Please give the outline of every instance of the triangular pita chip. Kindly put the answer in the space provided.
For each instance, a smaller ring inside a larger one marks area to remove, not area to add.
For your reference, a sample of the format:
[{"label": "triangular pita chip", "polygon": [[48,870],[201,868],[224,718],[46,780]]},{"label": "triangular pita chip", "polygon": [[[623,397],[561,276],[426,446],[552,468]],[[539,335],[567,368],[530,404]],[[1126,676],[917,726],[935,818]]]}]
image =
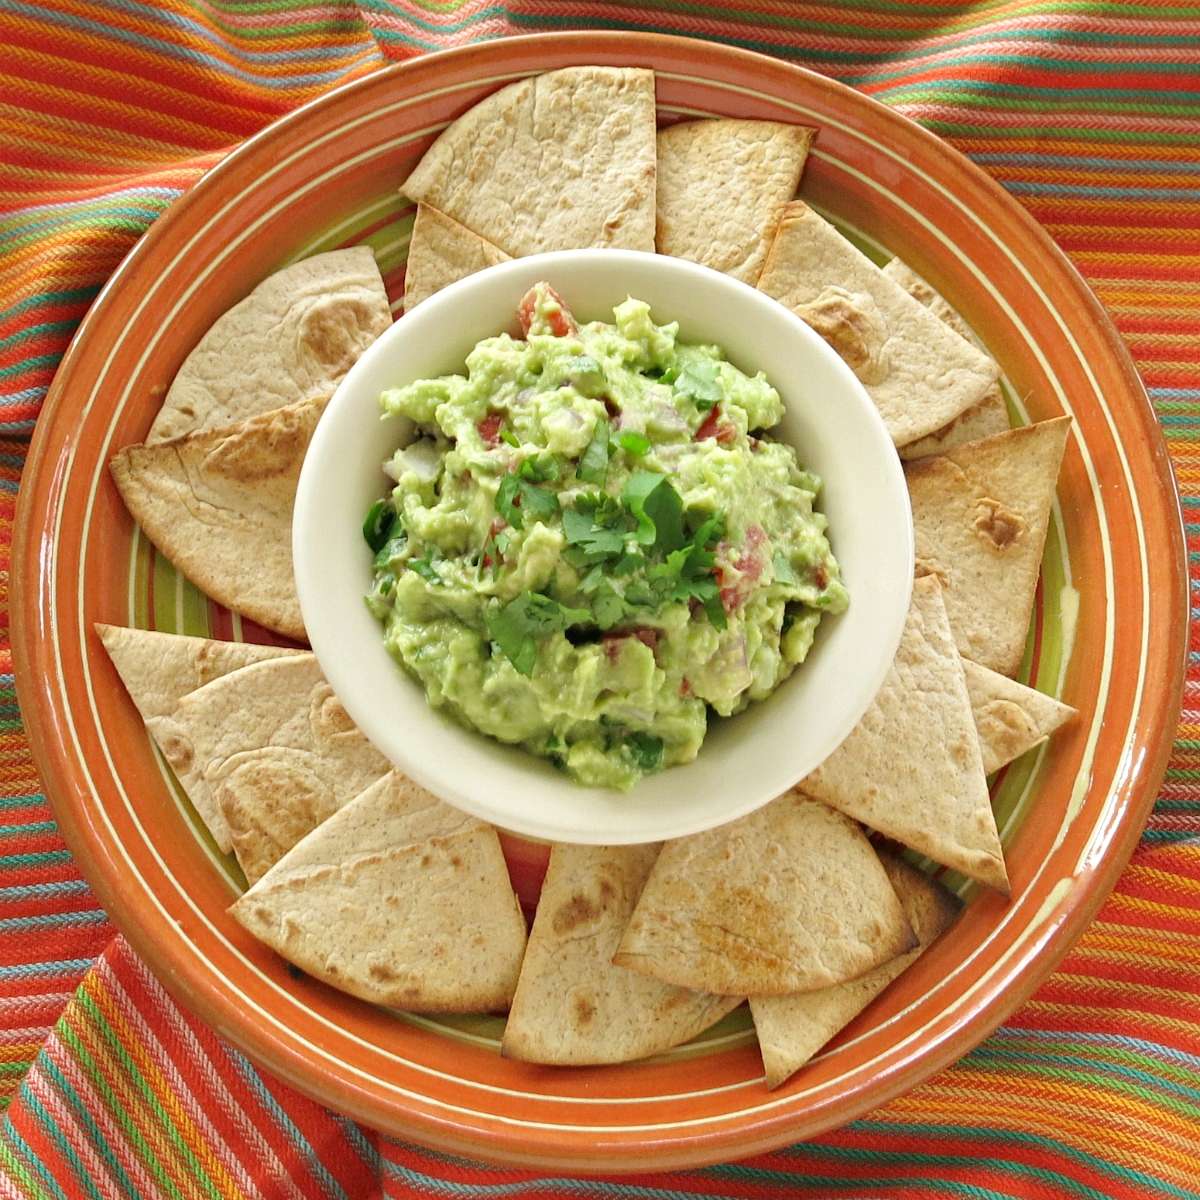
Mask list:
[{"label": "triangular pita chip", "polygon": [[[1003,432],[1010,428],[1007,409],[999,383],[995,382],[981,400],[937,432],[904,446],[899,456],[906,460],[941,453],[954,446]],[[883,268],[883,272],[962,337],[978,346],[978,340],[965,320],[940,294],[901,260],[894,258]]]},{"label": "triangular pita chip", "polygon": [[779,1087],[907,968],[957,918],[959,907],[954,897],[931,878],[896,855],[883,851],[879,857],[918,938],[918,947],[896,957],[856,979],[824,989],[778,997],[750,997],[750,1006],[761,1050],[768,1088]]},{"label": "triangular pita chip", "polygon": [[198,430],[220,427],[314,396],[328,396],[367,346],[392,323],[388,300],[371,248],[362,246],[312,256],[275,272],[215,322],[180,367],[148,435],[147,443],[161,442]]},{"label": "triangular pita chip", "polygon": [[98,623],[95,627],[126,688],[144,720],[169,714],[183,697],[215,679],[255,662],[303,653],[293,649],[247,643],[236,643]]},{"label": "triangular pita chip", "polygon": [[481,1012],[506,1008],[516,985],[526,938],[524,918],[512,889],[497,834],[491,827],[444,804],[400,775],[389,774],[359,795],[296,846],[229,909],[244,927],[308,974],[370,1002],[416,1011]]},{"label": "triangular pita chip", "polygon": [[157,548],[198,587],[220,603],[279,633],[298,639],[306,637],[293,577],[291,546],[292,513],[300,469],[325,401],[312,399],[256,416],[225,428],[188,435],[170,442],[127,446],[113,458],[109,469],[128,509]]},{"label": "triangular pita chip", "polygon": [[945,865],[1006,892],[1008,884],[962,666],[936,579],[917,579],[914,584],[913,599],[897,655],[883,685],[865,716],[836,751],[799,785],[804,792]]},{"label": "triangular pita chip", "polygon": [[518,985],[502,1043],[502,1055],[520,1060],[561,1065],[580,1065],[623,1062],[658,1053],[691,1039],[740,1004],[740,997],[718,996],[676,987],[612,963],[612,958],[660,847],[656,844],[608,847],[558,844],[553,847]]},{"label": "triangular pita chip", "polygon": [[410,243],[405,275],[404,310],[409,311],[422,301],[451,283],[490,266],[509,260],[509,255],[459,223],[427,205],[419,204]]},{"label": "triangular pita chip", "polygon": [[254,664],[222,677],[183,698],[172,714],[147,723],[180,781],[223,850],[233,850],[248,879],[258,879],[301,838],[388,770],[389,764],[357,729],[321,674],[314,655],[308,653]]},{"label": "triangular pita chip", "polygon": [[401,188],[406,196],[436,208],[513,256],[592,246],[654,251],[656,132],[654,72],[640,68],[581,66],[561,69],[510,84],[470,108],[438,137]]},{"label": "triangular pita chip", "polygon": [[787,794],[753,813],[713,830],[666,843],[651,873],[613,961],[679,986],[722,994],[777,995],[827,986],[853,978],[914,946],[914,936],[873,849],[860,828],[835,811],[796,794]]},{"label": "triangular pita chip", "polygon": [[752,284],[756,283],[783,207],[795,194],[815,130],[777,122],[736,119],[688,121],[660,131],[657,138],[657,251],[698,262]]},{"label": "triangular pita chip", "polygon": [[1057,477],[1071,423],[1066,416],[955,447],[944,454],[905,465],[914,523],[917,574],[937,575],[955,638],[964,657],[1006,675],[1013,675],[1020,665],[1031,615]]},{"label": "triangular pita chip", "polygon": [[801,201],[787,204],[757,286],[790,309],[820,334],[855,372],[877,406],[896,445],[903,446],[941,428],[982,399],[997,377],[998,369],[991,359],[940,321],[826,221]]},{"label": "triangular pita chip", "polygon": [[963,663],[965,678],[981,748],[984,769],[989,775],[1045,740],[1076,713],[1075,709],[1033,688],[1028,687],[964,658]]}]

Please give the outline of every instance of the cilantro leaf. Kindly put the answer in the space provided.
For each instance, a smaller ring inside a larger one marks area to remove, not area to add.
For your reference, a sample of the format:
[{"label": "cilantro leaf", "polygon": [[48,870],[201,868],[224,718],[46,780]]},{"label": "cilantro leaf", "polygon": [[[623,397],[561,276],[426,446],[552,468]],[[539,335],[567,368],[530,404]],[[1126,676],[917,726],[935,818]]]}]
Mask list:
[{"label": "cilantro leaf", "polygon": [[629,477],[622,492],[621,500],[637,520],[636,538],[640,544],[651,546],[659,553],[666,554],[681,547],[684,543],[682,500],[665,475],[640,470]]},{"label": "cilantro leaf", "polygon": [[580,460],[577,470],[578,478],[584,481],[602,486],[606,480],[609,457],[610,425],[607,420],[597,420],[591,439]]},{"label": "cilantro leaf", "polygon": [[533,485],[518,473],[505,475],[498,489],[495,504],[497,514],[515,528],[523,528],[526,514],[532,519],[545,520],[559,512],[559,501],[556,493]]},{"label": "cilantro leaf", "polygon": [[378,499],[371,505],[365,517],[362,529],[364,538],[373,553],[377,553],[383,548],[397,519],[397,513],[389,499]]},{"label": "cilantro leaf", "polygon": [[662,739],[656,736],[638,731],[627,734],[624,744],[629,755],[642,771],[647,772],[656,771],[662,767],[664,754],[664,744]]},{"label": "cilantro leaf", "polygon": [[544,594],[525,591],[501,607],[490,609],[485,617],[489,636],[520,674],[530,677],[536,660],[538,640],[557,632],[561,632],[570,625],[588,622],[592,616],[588,610],[568,608]]},{"label": "cilantro leaf", "polygon": [[618,445],[627,452],[638,457],[645,455],[651,449],[651,441],[642,433],[632,430],[619,432],[615,440]]},{"label": "cilantro leaf", "polygon": [[408,560],[407,566],[414,571],[428,582],[436,584],[442,584],[443,580],[434,567],[433,562],[433,549],[429,546],[421,558]]},{"label": "cilantro leaf", "polygon": [[718,365],[714,362],[700,360],[686,364],[673,382],[677,393],[693,401],[700,411],[708,412],[723,398],[718,376]]},{"label": "cilantro leaf", "polygon": [[550,481],[556,481],[562,476],[562,460],[552,452],[545,452],[527,458],[521,462],[517,472],[519,477],[534,483]]},{"label": "cilantro leaf", "polygon": [[402,554],[407,544],[407,535],[402,532],[397,536],[391,537],[376,554],[374,562],[375,569],[381,569],[389,567],[393,559]]},{"label": "cilantro leaf", "polygon": [[506,427],[502,427],[499,433],[500,439],[513,448],[519,448],[522,444],[520,440],[513,431]]},{"label": "cilantro leaf", "polygon": [[629,613],[630,607],[608,580],[602,580],[597,586],[592,598],[591,611],[596,625],[603,631],[608,631],[620,623]]},{"label": "cilantro leaf", "polygon": [[577,509],[568,509],[563,512],[564,533],[569,544],[580,547],[588,561],[622,554],[625,534],[620,529],[609,529],[595,523],[594,518],[586,513]]}]

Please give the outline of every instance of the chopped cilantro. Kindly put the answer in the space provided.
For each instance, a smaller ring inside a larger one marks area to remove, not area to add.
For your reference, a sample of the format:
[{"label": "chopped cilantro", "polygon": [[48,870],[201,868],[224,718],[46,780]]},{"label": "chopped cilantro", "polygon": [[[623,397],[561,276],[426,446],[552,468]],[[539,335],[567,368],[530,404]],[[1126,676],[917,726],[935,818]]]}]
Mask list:
[{"label": "chopped cilantro", "polygon": [[374,562],[375,569],[383,569],[388,567],[394,559],[402,554],[407,545],[407,535],[403,533],[390,538],[376,554]]},{"label": "chopped cilantro", "polygon": [[557,481],[562,476],[562,460],[552,452],[545,452],[525,459],[520,463],[517,473],[520,477],[533,483],[539,483],[549,481]]},{"label": "chopped cilantro", "polygon": [[630,756],[642,771],[647,772],[656,771],[662,767],[664,752],[664,741],[659,737],[636,730],[626,736],[624,744]]},{"label": "chopped cilantro", "polygon": [[371,505],[365,517],[362,529],[364,538],[373,553],[377,553],[383,548],[397,519],[396,511],[389,499],[378,499]]},{"label": "chopped cilantro", "polygon": [[666,555],[684,544],[682,500],[665,475],[640,470],[629,477],[622,492],[621,500],[637,520],[636,541]]},{"label": "chopped cilantro", "polygon": [[514,448],[519,448],[522,444],[514,432],[504,426],[500,431],[499,436],[505,443]]},{"label": "chopped cilantro", "polygon": [[689,363],[679,372],[673,383],[677,393],[692,400],[700,411],[706,412],[712,409],[722,398],[722,391],[719,381],[717,363],[700,360]]},{"label": "chopped cilantro", "polygon": [[627,452],[638,457],[645,455],[651,449],[651,441],[642,433],[632,430],[619,432],[615,440],[618,445]]},{"label": "chopped cilantro", "polygon": [[534,520],[545,520],[559,512],[559,503],[557,494],[532,484],[518,473],[507,474],[498,488],[495,503],[496,513],[516,529],[524,528],[525,515]]},{"label": "chopped cilantro", "polygon": [[608,528],[596,523],[595,517],[577,508],[563,511],[563,527],[569,545],[578,546],[589,561],[623,553],[625,533],[618,529]]},{"label": "chopped cilantro", "polygon": [[578,478],[582,481],[602,486],[606,481],[609,456],[610,424],[607,420],[597,420],[591,439],[580,460],[577,470]]},{"label": "chopped cilantro", "polygon": [[441,584],[443,581],[433,565],[433,553],[432,548],[427,548],[425,554],[420,558],[408,560],[408,567],[430,583]]},{"label": "chopped cilantro", "polygon": [[551,634],[565,630],[569,625],[585,623],[591,619],[588,610],[567,608],[544,594],[525,591],[504,605],[490,609],[485,617],[489,636],[518,672],[526,676],[531,675],[536,659],[538,641]]}]

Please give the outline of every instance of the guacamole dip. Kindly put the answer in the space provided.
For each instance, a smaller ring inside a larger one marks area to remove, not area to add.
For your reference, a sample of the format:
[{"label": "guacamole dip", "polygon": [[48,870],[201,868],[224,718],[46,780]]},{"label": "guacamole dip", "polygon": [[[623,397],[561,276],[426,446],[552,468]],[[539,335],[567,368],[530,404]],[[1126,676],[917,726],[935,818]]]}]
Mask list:
[{"label": "guacamole dip", "polygon": [[764,433],[783,416],[780,396],[761,374],[749,377],[725,360],[718,346],[678,344],[676,324],[655,325],[647,304],[631,298],[614,308],[615,323],[578,324],[549,284],[537,284],[518,310],[524,340],[504,334],[480,342],[466,358],[466,374],[417,381],[381,395],[382,410],[411,418],[417,436],[384,466],[396,487],[368,512],[363,532],[375,555],[375,581],[367,599],[392,655],[421,682],[431,703],[483,733],[550,758],[581,784],[627,789],[644,775],[697,756],[711,711],[725,717],[770,694],[806,656],[822,614],[842,612],[848,601],[815,501],[821,481],[798,465],[794,451]]}]

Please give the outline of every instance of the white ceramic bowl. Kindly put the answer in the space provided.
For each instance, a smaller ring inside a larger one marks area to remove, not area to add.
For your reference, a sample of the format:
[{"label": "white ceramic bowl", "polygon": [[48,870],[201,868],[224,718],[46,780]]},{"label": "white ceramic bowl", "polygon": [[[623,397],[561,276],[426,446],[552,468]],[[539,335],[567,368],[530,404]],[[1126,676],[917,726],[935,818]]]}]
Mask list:
[{"label": "white ceramic bowl", "polygon": [[[301,474],[293,524],[295,574],[303,616],[313,649],[333,689],[364,733],[395,765],[441,798],[503,828],[551,840],[606,844],[656,841],[701,831],[746,814],[787,790],[823,761],[852,729],[877,693],[898,645],[910,597],[913,563],[911,514],[900,464],[880,416],[857,379],[828,346],[792,313],[747,285],[688,261],[637,252],[586,250],[545,254],[508,262],[462,280],[430,298],[384,333],[345,377],[319,423]],[[612,307],[631,295],[649,302],[656,322],[679,321],[681,340],[716,342],[744,372],[763,370],[785,400],[786,417],[775,431],[825,483],[818,503],[830,520],[830,538],[852,600],[846,613],[822,620],[810,657],[773,695],[732,719],[713,722],[697,760],[644,779],[628,794],[577,786],[543,759],[475,733],[429,707],[421,687],[392,660],[363,598],[372,581],[372,556],[361,534],[363,515],[389,484],[381,467],[404,438],[404,421],[379,419],[379,393],[412,380],[461,371],[467,352],[480,340],[512,326],[517,303],[529,286],[543,278],[552,284],[580,319],[612,321]]]}]

